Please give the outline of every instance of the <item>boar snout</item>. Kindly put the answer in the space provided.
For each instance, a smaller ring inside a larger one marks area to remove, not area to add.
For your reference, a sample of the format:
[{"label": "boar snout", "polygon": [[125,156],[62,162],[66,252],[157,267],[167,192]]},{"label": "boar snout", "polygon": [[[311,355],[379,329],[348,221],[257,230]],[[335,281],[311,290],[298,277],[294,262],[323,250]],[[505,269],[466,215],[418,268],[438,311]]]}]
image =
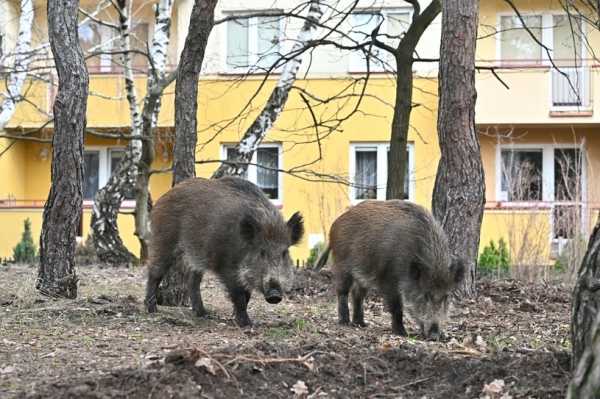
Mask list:
[{"label": "boar snout", "polygon": [[425,339],[431,341],[437,340],[438,339],[443,340],[445,337],[442,331],[441,331],[438,323],[434,323],[429,326],[429,327],[428,331],[425,330],[425,326],[422,326],[422,334]]},{"label": "boar snout", "polygon": [[283,295],[283,291],[280,284],[275,280],[271,279],[268,284],[268,288],[265,293],[265,298],[268,303],[272,304],[276,304],[281,302]]}]

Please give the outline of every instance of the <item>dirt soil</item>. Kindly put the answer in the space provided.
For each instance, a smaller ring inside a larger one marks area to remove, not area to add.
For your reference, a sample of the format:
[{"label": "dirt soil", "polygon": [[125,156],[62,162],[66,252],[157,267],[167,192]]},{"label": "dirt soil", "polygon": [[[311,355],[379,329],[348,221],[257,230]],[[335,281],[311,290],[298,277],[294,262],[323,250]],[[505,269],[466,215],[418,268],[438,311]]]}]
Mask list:
[{"label": "dirt soil", "polygon": [[249,314],[254,323],[253,328],[239,329],[234,323],[230,305],[219,282],[208,276],[203,283],[204,302],[215,317],[197,319],[188,308],[160,307],[158,314],[149,315],[143,310],[144,268],[120,269],[91,266],[78,268],[79,295],[77,300],[50,300],[39,297],[34,286],[35,266],[0,266],[0,397],[33,398],[458,398],[563,398],[570,379],[570,316],[571,288],[561,283],[533,284],[510,280],[478,282],[478,301],[464,300],[455,302],[443,342],[427,342],[418,337],[417,326],[407,321],[408,338],[392,335],[390,316],[376,293],[370,295],[366,304],[365,319],[369,325],[364,328],[338,326],[336,300],[328,267],[319,272],[297,268],[294,290],[279,305],[270,305],[256,295],[250,302]]}]

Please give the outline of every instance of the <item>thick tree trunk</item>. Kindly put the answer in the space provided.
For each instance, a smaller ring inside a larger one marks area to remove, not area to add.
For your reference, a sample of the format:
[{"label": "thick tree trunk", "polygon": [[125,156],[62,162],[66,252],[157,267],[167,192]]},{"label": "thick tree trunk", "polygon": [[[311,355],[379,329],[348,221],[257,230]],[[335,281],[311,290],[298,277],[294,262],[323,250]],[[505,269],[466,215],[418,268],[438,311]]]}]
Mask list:
[{"label": "thick tree trunk", "polygon": [[[218,0],[195,0],[190,19],[189,30],[181,56],[175,91],[175,139],[172,170],[173,174],[173,186],[184,180],[195,176],[195,156],[197,136],[198,81],[208,39],[214,23],[214,10]],[[171,268],[162,279],[162,286],[157,298],[157,303],[161,305],[176,306],[183,305],[187,301],[188,293],[184,286],[183,271],[179,268]]]},{"label": "thick tree trunk", "polygon": [[412,109],[413,73],[413,56],[416,47],[423,33],[441,11],[441,6],[438,0],[433,0],[421,15],[418,2],[413,2],[414,10],[413,19],[409,28],[399,43],[398,48],[391,51],[395,55],[396,67],[396,94],[391,133],[390,148],[388,159],[388,174],[386,192],[386,199],[404,199],[406,194],[404,189],[405,185],[407,139],[410,123],[410,117]]},{"label": "thick tree trunk", "polygon": [[[21,3],[19,23],[19,31],[14,53],[14,69],[9,73],[5,96],[0,107],[0,131],[4,130],[5,127],[12,118],[16,109],[27,73],[28,66],[31,59],[30,48],[32,33],[32,25],[34,17],[33,0],[22,0]],[[0,48],[0,57],[3,51]],[[0,36],[0,46],[2,45]]]},{"label": "thick tree trunk", "polygon": [[[600,310],[600,213],[594,229],[590,237],[587,250],[578,273],[578,278],[574,290],[573,297],[571,331],[571,336],[573,356],[573,367],[577,366],[583,357],[585,349],[596,345],[596,352],[600,344],[600,340],[593,337],[599,333],[594,332],[594,324],[596,316]],[[597,344],[592,344],[595,338]],[[600,360],[597,356],[596,361]]]},{"label": "thick tree trunk", "polygon": [[475,126],[475,104],[476,100],[474,60],[478,18],[479,0],[444,0],[442,4],[442,31],[440,57],[438,131],[441,154],[433,194],[432,207],[434,215],[442,225],[448,237],[452,255],[464,258],[467,269],[466,277],[458,295],[475,297],[476,268],[481,226],[485,200],[485,182],[479,143]]},{"label": "thick tree trunk", "polygon": [[291,88],[296,79],[298,71],[302,61],[306,45],[313,39],[318,24],[323,14],[323,8],[320,0],[312,0],[307,17],[290,53],[291,57],[284,67],[277,84],[270,96],[265,107],[246,132],[226,162],[222,163],[212,176],[213,180],[228,175],[243,176],[254,153],[285,107]]},{"label": "thick tree trunk", "polygon": [[70,298],[77,298],[77,281],[74,260],[77,228],[79,224],[82,204],[84,171],[83,164],[84,136],[89,81],[83,53],[78,40],[78,0],[48,0],[48,25],[50,42],[58,75],[59,86],[54,105],[53,157],[51,167],[51,179],[52,183],[48,199],[45,205],[40,243],[40,258],[36,288],[46,295]]},{"label": "thick tree trunk", "polygon": [[568,399],[575,399],[600,398],[600,312],[598,312],[592,325],[587,335],[587,346],[582,353],[574,371],[567,396]]}]

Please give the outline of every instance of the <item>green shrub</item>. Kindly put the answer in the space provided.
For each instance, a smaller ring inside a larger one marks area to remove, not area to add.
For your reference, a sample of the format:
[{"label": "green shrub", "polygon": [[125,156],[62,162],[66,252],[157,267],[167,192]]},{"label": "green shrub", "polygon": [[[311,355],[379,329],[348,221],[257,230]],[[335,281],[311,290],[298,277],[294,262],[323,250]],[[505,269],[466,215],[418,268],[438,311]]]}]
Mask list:
[{"label": "green shrub", "polygon": [[314,267],[317,261],[319,256],[324,249],[326,244],[322,242],[318,242],[313,248],[311,248],[310,252],[309,257],[306,262],[306,267],[310,268]]},{"label": "green shrub", "polygon": [[36,248],[32,237],[31,230],[31,225],[28,217],[24,222],[24,231],[22,235],[21,241],[13,249],[13,257],[15,262],[26,263],[35,262],[37,257]]},{"label": "green shrub", "polygon": [[497,247],[494,240],[490,240],[490,244],[484,248],[482,253],[480,255],[477,267],[477,274],[479,279],[486,278],[505,278],[510,276],[510,256],[504,240],[500,238]]},{"label": "green shrub", "polygon": [[587,241],[580,233],[577,238],[572,239],[568,239],[554,264],[554,269],[556,273],[563,274],[570,273],[575,275],[581,264],[587,248]]}]

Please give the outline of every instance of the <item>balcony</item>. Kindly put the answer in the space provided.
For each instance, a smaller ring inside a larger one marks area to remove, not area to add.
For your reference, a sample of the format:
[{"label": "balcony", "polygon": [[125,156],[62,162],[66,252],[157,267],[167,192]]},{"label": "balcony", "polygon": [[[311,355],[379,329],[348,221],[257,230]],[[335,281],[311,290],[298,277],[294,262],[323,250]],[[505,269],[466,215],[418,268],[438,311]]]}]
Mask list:
[{"label": "balcony", "polygon": [[571,67],[559,67],[560,71],[548,66],[526,66],[502,67],[496,70],[497,77],[489,71],[481,71],[476,76],[477,98],[476,118],[477,124],[493,125],[498,124],[578,124],[582,125],[596,123],[600,123],[600,110],[594,102],[594,93],[600,93],[600,80],[597,76],[600,72],[600,68],[593,66]]}]

